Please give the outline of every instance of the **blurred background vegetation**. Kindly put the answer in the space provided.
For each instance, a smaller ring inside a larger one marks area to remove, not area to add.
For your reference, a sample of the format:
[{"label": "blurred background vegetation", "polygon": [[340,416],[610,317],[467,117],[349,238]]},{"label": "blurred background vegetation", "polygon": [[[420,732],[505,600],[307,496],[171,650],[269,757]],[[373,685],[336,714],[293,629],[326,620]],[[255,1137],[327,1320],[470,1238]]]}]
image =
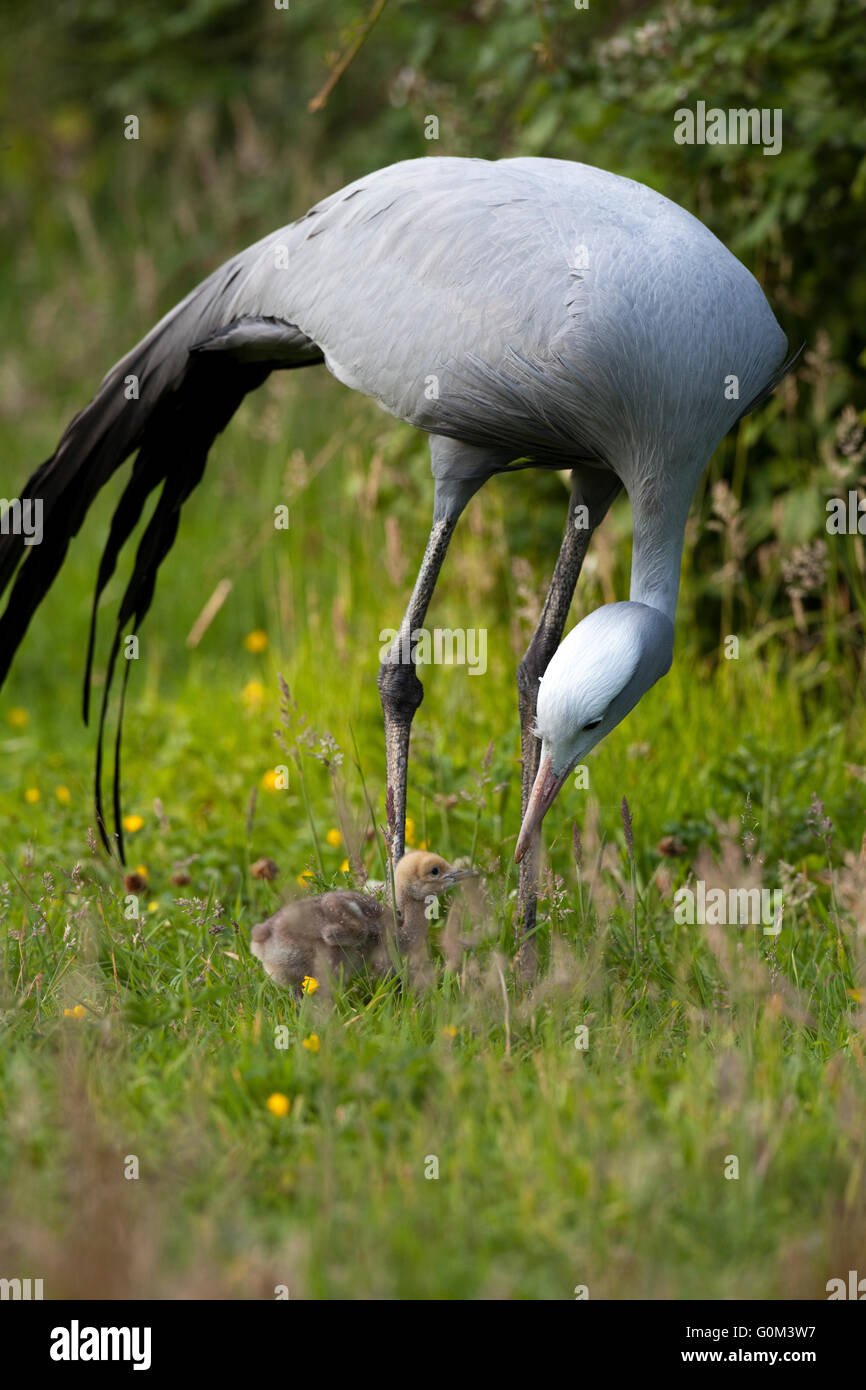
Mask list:
[{"label": "blurred background vegetation", "polygon": [[[48,379],[70,386],[69,404],[78,409],[104,367],[211,268],[241,246],[300,214],[316,198],[375,167],[420,155],[542,155],[581,160],[642,180],[692,210],[755,271],[793,345],[808,344],[797,378],[720,450],[706,479],[698,515],[704,520],[684,600],[709,652],[726,632],[776,617],[789,644],[802,650],[831,613],[845,639],[861,638],[866,572],[862,539],[826,541],[824,502],[863,480],[862,367],[866,293],[863,224],[866,201],[866,118],[862,98],[866,37],[860,0],[773,0],[765,4],[606,3],[579,9],[564,0],[424,0],[326,4],[201,0],[183,7],[147,0],[130,7],[111,0],[65,0],[48,8],[4,6],[7,38],[0,61],[3,189],[2,236],[15,281],[4,290],[7,329],[2,367],[4,411],[40,408]],[[781,108],[784,150],[775,158],[752,146],[675,145],[672,112],[701,98],[710,106]],[[539,486],[539,507],[509,537],[514,554],[549,556],[562,520],[559,493]],[[24,337],[41,372],[22,380],[18,341]],[[314,100],[359,41],[361,46],[323,101]],[[140,140],[122,138],[127,114],[140,118]],[[425,140],[425,116],[439,118],[439,140]],[[4,488],[14,488],[8,453],[1,463]],[[74,319],[78,332],[58,332],[61,318]],[[53,419],[45,448],[66,419]],[[49,278],[55,299],[39,304]],[[129,306],[120,322],[116,302]]]},{"label": "blurred background vegetation", "polygon": [[[736,634],[758,680],[793,682],[804,729],[853,712],[863,697],[866,537],[826,535],[826,501],[866,480],[862,368],[866,293],[862,230],[866,182],[866,118],[861,97],[866,41],[860,0],[777,0],[764,4],[573,4],[548,0],[332,1],[328,5],[202,0],[179,9],[168,3],[65,0],[50,8],[5,6],[0,78],[3,190],[0,218],[7,272],[0,287],[0,495],[13,496],[112,363],[215,265],[363,172],[406,157],[453,154],[489,157],[535,154],[586,161],[644,181],[696,213],[758,276],[792,345],[807,344],[796,373],[720,447],[700,487],[687,535],[677,643],[695,673],[717,671],[727,634]],[[272,376],[216,446],[205,484],[186,506],[179,541],[162,574],[147,636],[147,685],[130,689],[155,722],[184,681],[216,686],[237,676],[235,652],[250,629],[270,632],[268,660],[248,676],[287,674],[305,709],[324,708],[343,747],[356,720],[366,761],[381,739],[375,683],[379,629],[397,621],[426,536],[431,494],[425,440],[316,372]],[[490,627],[492,688],[467,703],[464,673],[444,691],[445,672],[427,672],[432,699],[417,723],[416,753],[423,754],[427,715],[461,719],[466,737],[440,745],[439,794],[511,723],[513,669],[527,641],[560,539],[565,499],[559,478],[534,474],[488,486],[470,508],[439,588],[431,621],[466,626],[466,591],[474,593],[473,619]],[[96,550],[121,481],[116,478],[89,521],[15,666],[9,699],[41,705],[44,736],[71,753],[82,733],[71,717]],[[702,100],[709,106],[781,109],[783,152],[767,157],[758,146],[676,145],[673,112]],[[573,615],[627,593],[632,517],[623,497],[592,546]],[[182,642],[214,587],[228,575],[236,588],[200,649],[190,656]],[[291,547],[277,554],[266,521],[278,499],[293,507]],[[11,738],[0,785],[21,796],[15,754],[32,755],[32,732]],[[858,750],[847,748],[849,812],[863,799]],[[182,741],[176,716],[162,732],[177,758]],[[342,686],[347,660],[357,663],[359,685]],[[123,138],[127,116],[139,118],[139,140]],[[429,115],[439,119],[439,140],[424,138]],[[233,756],[239,803],[246,771]],[[142,730],[130,777],[149,745]],[[273,729],[274,701],[257,720]],[[622,738],[642,738],[634,716]],[[704,808],[682,809],[704,828]]]},{"label": "blurred background vegetation", "polygon": [[[643,181],[696,213],[757,275],[792,345],[808,345],[795,374],[717,450],[690,517],[673,669],[591,759],[591,792],[565,791],[545,823],[549,864],[541,903],[550,972],[510,1013],[495,952],[509,953],[519,786],[515,674],[557,554],[568,495],[556,474],[493,480],[467,509],[436,592],[431,624],[488,629],[488,678],[427,667],[410,768],[411,842],[474,857],[485,870],[488,913],[474,916],[472,950],[440,961],[438,985],[421,998],[351,991],[332,1017],[316,995],[300,1011],[251,969],[247,932],[308,871],[316,883],[345,884],[358,855],[379,870],[365,794],[381,821],[384,789],[377,632],[398,622],[427,533],[432,496],[426,440],[317,370],[273,375],[218,441],[162,573],[129,689],[124,785],[142,920],[129,921],[118,869],[90,851],[93,735],[79,721],[79,685],[96,564],[122,476],[99,499],[28,636],[0,702],[0,1012],[9,1042],[0,1053],[3,1270],[45,1272],[56,1292],[177,1291],[156,1243],[153,1188],[120,1182],[118,1154],[141,1153],[178,1260],[198,1250],[202,1294],[269,1293],[293,1263],[292,1295],[564,1297],[588,1276],[593,1296],[823,1296],[825,1279],[857,1265],[866,1228],[863,1098],[866,730],[863,725],[866,537],[826,534],[826,499],[865,485],[863,368],[866,30],[860,0],[766,0],[761,5],[529,0],[293,0],[282,10],[270,0],[58,0],[44,7],[0,0],[0,496],[13,497],[113,362],[216,265],[365,171],[411,156],[538,154],[585,161]],[[671,891],[717,858],[729,883],[746,881],[744,858],[787,895],[780,938],[675,927]],[[782,109],[783,151],[674,143],[674,111],[696,104]],[[593,542],[571,617],[627,593],[632,516],[621,499]],[[290,792],[273,792],[278,671],[295,697]],[[415,1181],[435,1135],[460,1182]],[[224,578],[234,587],[197,647],[184,639]],[[593,1018],[593,1049],[575,1070],[574,1023]],[[294,1030],[291,1050],[275,1053],[268,1029],[280,1017]],[[745,1154],[742,1184],[720,1180],[727,1152]],[[279,861],[276,885],[250,875],[261,854]],[[288,1126],[267,1108],[275,1091],[292,1100]],[[634,815],[634,858],[623,837],[622,796]],[[277,502],[290,505],[290,533],[273,530]],[[740,661],[721,659],[726,635],[740,636]],[[281,1261],[248,1264],[289,1236]],[[126,116],[139,117],[140,139],[124,139]],[[124,576],[104,596],[113,613]]]},{"label": "blurred background vegetation", "polygon": [[[689,525],[679,620],[693,658],[714,667],[727,634],[739,634],[745,655],[771,658],[778,679],[795,678],[806,720],[830,694],[850,711],[863,696],[866,537],[826,535],[826,501],[866,480],[862,374],[866,289],[862,228],[866,189],[866,119],[862,99],[866,37],[860,0],[774,0],[767,4],[613,3],[580,9],[562,0],[389,1],[274,4],[205,0],[179,8],[166,3],[65,0],[49,8],[3,6],[6,39],[0,59],[4,252],[0,493],[11,497],[93,390],[104,370],[216,264],[364,171],[404,158],[450,154],[495,157],[529,153],[583,160],[644,181],[695,212],[758,276],[793,346],[807,343],[797,373],[722,445],[703,481]],[[321,630],[329,625],[342,662],[347,624],[365,622],[350,644],[372,676],[377,629],[397,620],[425,534],[431,496],[424,440],[312,372],[294,381],[272,377],[217,446],[204,488],[193,498],[158,592],[172,585],[148,636],[165,642],[165,673],[186,672],[180,642],[214,586],[227,572],[239,587],[212,636],[230,645],[278,611],[284,650],[311,674],[310,698],[325,690]],[[433,619],[465,626],[464,586],[473,587],[492,629],[511,631],[498,673],[503,684],[526,639],[559,542],[564,498],[556,476],[488,487],[471,508]],[[35,692],[74,678],[88,599],[88,569],[111,497],[70,560],[68,594],[52,596],[17,667]],[[699,99],[711,106],[780,108],[784,149],[774,157],[753,146],[677,145],[673,111]],[[627,591],[631,517],[621,498],[592,550],[576,606],[581,611]],[[272,511],[274,493],[298,505],[294,577],[263,557],[262,515]],[[359,698],[372,732],[379,717],[374,691]],[[371,612],[365,579],[377,588],[384,558],[386,586]],[[123,138],[128,115],[139,118],[140,139]],[[429,115],[439,118],[439,140],[424,138]],[[350,536],[359,509],[373,530]]]}]

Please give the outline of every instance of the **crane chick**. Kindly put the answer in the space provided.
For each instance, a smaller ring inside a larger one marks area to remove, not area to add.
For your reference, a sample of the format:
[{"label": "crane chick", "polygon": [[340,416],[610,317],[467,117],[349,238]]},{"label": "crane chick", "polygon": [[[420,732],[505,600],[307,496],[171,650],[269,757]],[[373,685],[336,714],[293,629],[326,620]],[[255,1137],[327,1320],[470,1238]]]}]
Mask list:
[{"label": "crane chick", "polygon": [[438,855],[424,851],[410,851],[399,860],[394,873],[395,906],[362,892],[337,890],[287,904],[262,923],[252,927],[251,953],[261,960],[267,974],[279,984],[299,986],[305,977],[322,978],[354,975],[365,967],[375,976],[388,972],[394,949],[409,960],[425,947],[428,924],[427,904],[464,879],[476,876],[473,869],[454,867]]}]

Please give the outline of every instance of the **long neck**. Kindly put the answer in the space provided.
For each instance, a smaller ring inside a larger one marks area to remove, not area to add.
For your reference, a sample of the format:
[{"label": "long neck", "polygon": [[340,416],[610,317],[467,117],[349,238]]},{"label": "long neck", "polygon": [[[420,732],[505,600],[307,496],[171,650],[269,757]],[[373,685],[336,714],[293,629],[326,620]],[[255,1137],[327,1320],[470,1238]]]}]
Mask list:
[{"label": "long neck", "polygon": [[394,904],[396,911],[396,942],[401,952],[406,954],[425,937],[428,925],[424,910],[425,904],[409,894],[407,883],[398,865],[394,878]]},{"label": "long neck", "polygon": [[406,895],[400,900],[402,895],[398,895],[398,916],[397,941],[400,949],[405,955],[423,943],[426,938],[429,923],[426,917],[424,901]]},{"label": "long neck", "polygon": [[630,591],[630,601],[645,604],[662,612],[673,622],[675,614],[679,587],[684,533],[690,498],[675,497],[668,500],[661,510],[651,513],[646,509],[633,504],[634,530]]}]

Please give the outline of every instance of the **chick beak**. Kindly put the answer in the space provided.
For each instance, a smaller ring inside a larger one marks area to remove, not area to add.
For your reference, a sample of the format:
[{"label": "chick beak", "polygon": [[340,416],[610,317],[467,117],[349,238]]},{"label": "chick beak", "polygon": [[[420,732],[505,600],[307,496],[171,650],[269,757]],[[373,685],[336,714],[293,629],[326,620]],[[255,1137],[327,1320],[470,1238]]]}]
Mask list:
[{"label": "chick beak", "polygon": [[540,764],[517,841],[514,856],[515,862],[520,863],[529,848],[534,833],[540,826],[542,820],[565,781],[570,769],[558,776],[554,773],[550,757],[544,757]]}]

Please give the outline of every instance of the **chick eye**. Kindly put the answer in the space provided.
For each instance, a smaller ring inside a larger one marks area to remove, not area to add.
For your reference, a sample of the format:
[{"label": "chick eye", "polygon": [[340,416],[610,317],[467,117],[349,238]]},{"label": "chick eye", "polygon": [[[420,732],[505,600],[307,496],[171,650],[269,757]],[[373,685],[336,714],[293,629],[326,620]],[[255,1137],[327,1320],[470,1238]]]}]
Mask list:
[{"label": "chick eye", "polygon": [[433,867],[431,870],[431,876],[435,876],[439,874],[439,871],[438,867]]},{"label": "chick eye", "polygon": [[583,731],[588,731],[597,728],[603,721],[603,716],[589,722],[583,726]]}]

